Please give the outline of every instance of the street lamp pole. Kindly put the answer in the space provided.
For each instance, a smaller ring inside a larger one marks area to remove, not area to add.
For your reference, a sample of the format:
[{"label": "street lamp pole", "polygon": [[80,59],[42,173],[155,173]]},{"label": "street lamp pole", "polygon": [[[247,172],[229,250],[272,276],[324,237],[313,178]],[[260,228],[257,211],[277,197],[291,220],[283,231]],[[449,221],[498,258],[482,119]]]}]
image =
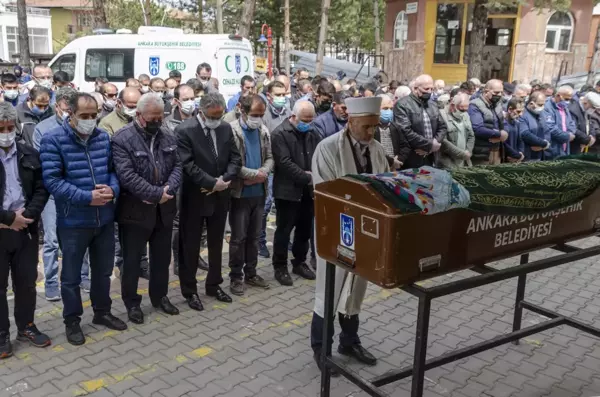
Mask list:
[{"label": "street lamp pole", "polygon": [[273,65],[272,39],[272,28],[266,23],[261,26],[261,37],[258,42],[264,42],[265,34],[265,29],[267,33],[266,35],[267,49],[267,76],[272,79],[273,71],[272,73]]}]

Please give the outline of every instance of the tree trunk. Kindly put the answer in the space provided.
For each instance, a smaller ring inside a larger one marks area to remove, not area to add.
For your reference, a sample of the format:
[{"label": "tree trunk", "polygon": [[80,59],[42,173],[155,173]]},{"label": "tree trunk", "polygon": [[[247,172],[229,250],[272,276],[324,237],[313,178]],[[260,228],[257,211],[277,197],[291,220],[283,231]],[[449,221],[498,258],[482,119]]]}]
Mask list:
[{"label": "tree trunk", "polygon": [[587,84],[594,85],[594,80],[596,71],[598,68],[600,61],[600,24],[597,29],[596,36],[594,46],[594,50],[592,58],[590,63],[587,80]]},{"label": "tree trunk", "polygon": [[144,13],[145,22],[147,26],[151,26],[152,25],[151,12],[151,0],[145,0]]},{"label": "tree trunk", "polygon": [[18,30],[19,61],[22,66],[30,66],[30,50],[28,38],[27,11],[26,0],[17,0],[17,8]]},{"label": "tree trunk", "polygon": [[[472,23],[473,25],[470,37],[469,59],[467,73],[467,79],[476,78],[481,79],[482,66],[487,24],[488,24],[488,11],[485,0],[475,0]],[[463,30],[468,27],[463,26]]]},{"label": "tree trunk", "polygon": [[224,33],[223,22],[223,0],[216,0],[216,24],[217,32],[218,34],[222,34]]},{"label": "tree trunk", "polygon": [[197,0],[198,12],[199,13],[198,20],[198,24],[199,28],[198,29],[198,33],[202,34],[204,30],[203,11],[203,0]]},{"label": "tree trunk", "polygon": [[290,3],[289,5],[290,0],[285,0],[284,7],[284,50],[285,70],[288,75],[291,75],[290,66],[290,53],[289,55],[290,47]]},{"label": "tree trunk", "polygon": [[323,60],[325,47],[327,38],[328,22],[328,17],[330,6],[331,0],[322,0],[322,10],[321,21],[319,35],[316,64],[315,67],[315,74],[320,75],[323,70]]},{"label": "tree trunk", "polygon": [[106,15],[104,7],[104,1],[100,0],[93,0],[94,24],[95,29],[103,28],[107,28],[107,22]]},{"label": "tree trunk", "polygon": [[381,53],[381,44],[380,29],[379,6],[379,0],[373,0],[374,25],[375,35],[375,59],[374,66],[379,69],[380,64],[380,60],[379,56]]},{"label": "tree trunk", "polygon": [[253,20],[256,0],[244,0],[244,5],[242,14],[242,18],[240,26],[239,33],[242,37],[249,38]]}]

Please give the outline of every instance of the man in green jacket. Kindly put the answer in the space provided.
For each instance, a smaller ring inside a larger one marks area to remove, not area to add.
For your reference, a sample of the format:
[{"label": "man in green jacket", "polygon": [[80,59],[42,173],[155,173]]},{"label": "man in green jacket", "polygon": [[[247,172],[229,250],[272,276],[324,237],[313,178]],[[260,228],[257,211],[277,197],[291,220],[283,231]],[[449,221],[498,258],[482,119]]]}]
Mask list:
[{"label": "man in green jacket", "polygon": [[448,110],[441,110],[440,112],[447,125],[447,134],[445,138],[442,142],[438,162],[439,167],[447,169],[459,167],[472,166],[471,160],[471,156],[475,141],[475,137],[467,111],[469,107],[469,96],[464,93],[459,93],[453,99],[449,105]]},{"label": "man in green jacket", "polygon": [[119,130],[131,122],[136,113],[137,103],[141,97],[140,91],[134,87],[127,87],[121,91],[118,96],[118,100],[114,110],[100,121],[98,128],[106,131],[111,137]]}]

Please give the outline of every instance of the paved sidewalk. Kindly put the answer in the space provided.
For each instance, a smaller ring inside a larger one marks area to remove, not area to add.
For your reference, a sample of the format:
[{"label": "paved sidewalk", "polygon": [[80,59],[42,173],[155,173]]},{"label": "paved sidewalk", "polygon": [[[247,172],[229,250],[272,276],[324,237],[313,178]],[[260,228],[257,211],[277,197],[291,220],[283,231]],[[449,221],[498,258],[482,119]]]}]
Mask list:
[{"label": "paved sidewalk", "polygon": [[[319,395],[319,374],[313,362],[309,341],[314,282],[296,279],[293,287],[281,287],[274,280],[270,290],[250,289],[244,298],[234,297],[233,304],[223,304],[201,294],[206,310],[200,313],[189,310],[180,293],[177,278],[171,277],[169,296],[182,312],[179,316],[169,317],[153,310],[147,296],[147,282],[141,283],[146,324],[137,327],[130,323],[127,332],[116,332],[92,325],[89,297],[84,293],[86,309],[82,324],[89,341],[83,346],[75,347],[66,342],[61,316],[62,304],[43,300],[43,283],[39,287],[37,326],[53,338],[53,347],[40,350],[15,341],[15,357],[0,362],[0,397],[67,396],[189,397],[234,396],[282,397],[314,397]],[[532,336],[519,345],[506,345],[428,372],[426,396],[479,397],[600,396],[600,342],[566,326]],[[428,355],[433,356],[495,336],[511,328],[516,281],[512,280],[433,300]],[[376,367],[351,366],[365,376],[371,377],[412,362],[417,299],[399,290],[387,291],[372,286],[365,302],[360,333],[363,344],[380,359]],[[600,264],[597,257],[537,273],[529,277],[526,298],[600,327]],[[332,396],[366,396],[357,387],[338,377],[332,381]],[[113,312],[125,320],[125,309],[119,296],[120,286],[117,278],[112,284]],[[409,379],[386,387],[391,396],[409,396]],[[259,273],[269,280],[273,279],[270,261],[261,260]],[[461,272],[423,283],[427,285],[471,274]],[[532,260],[559,254],[549,249],[532,254]],[[539,322],[541,317],[527,313],[523,326]],[[496,265],[501,267],[517,263],[515,258]],[[600,241],[589,239],[578,243],[583,246]],[[205,273],[199,271],[199,279],[203,280]]]}]

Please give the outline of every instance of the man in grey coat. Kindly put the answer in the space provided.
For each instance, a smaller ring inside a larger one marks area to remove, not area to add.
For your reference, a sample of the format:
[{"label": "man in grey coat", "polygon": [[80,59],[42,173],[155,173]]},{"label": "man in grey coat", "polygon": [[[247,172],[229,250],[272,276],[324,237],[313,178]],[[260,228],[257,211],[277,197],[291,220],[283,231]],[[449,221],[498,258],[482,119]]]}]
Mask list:
[{"label": "man in grey coat", "polygon": [[467,112],[469,107],[469,96],[464,93],[459,93],[453,99],[449,105],[448,110],[441,110],[440,112],[447,125],[447,134],[441,145],[440,154],[438,161],[438,167],[447,169],[468,166],[472,166],[471,159],[472,152],[475,142],[475,138],[470,119]]}]

